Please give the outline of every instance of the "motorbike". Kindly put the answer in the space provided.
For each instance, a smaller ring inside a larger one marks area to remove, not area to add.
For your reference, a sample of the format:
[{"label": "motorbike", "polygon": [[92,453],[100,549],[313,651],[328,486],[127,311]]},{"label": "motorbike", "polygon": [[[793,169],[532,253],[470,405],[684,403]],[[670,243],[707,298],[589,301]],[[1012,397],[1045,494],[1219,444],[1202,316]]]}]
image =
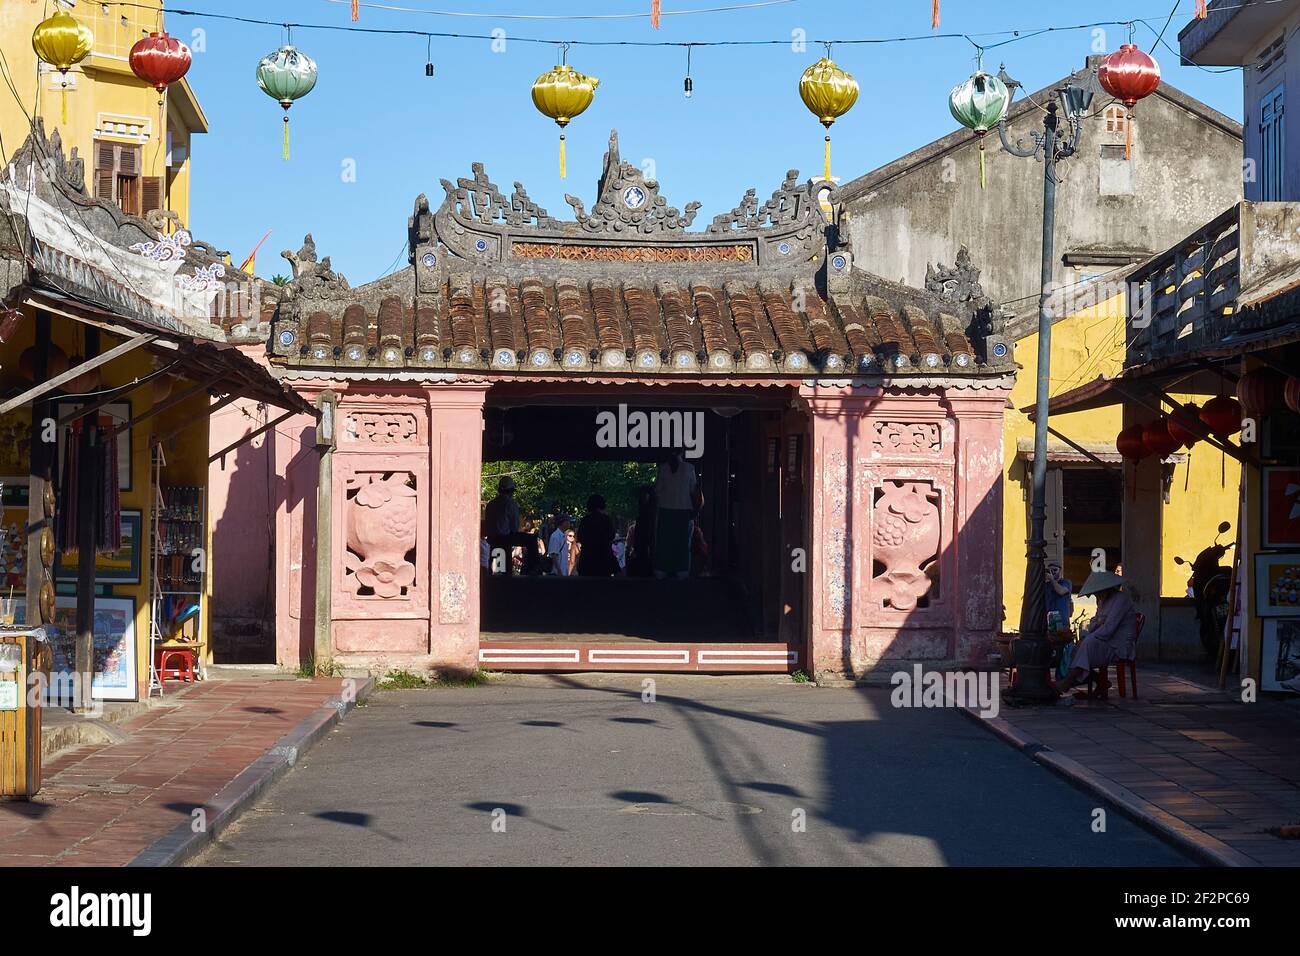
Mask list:
[{"label": "motorbike", "polygon": [[1200,552],[1191,563],[1175,555],[1174,562],[1179,565],[1190,565],[1191,573],[1189,583],[1196,609],[1201,641],[1208,656],[1213,659],[1217,656],[1229,616],[1231,571],[1221,563],[1228,550],[1235,546],[1235,542],[1219,543],[1219,537],[1231,530],[1231,523],[1221,522],[1214,543]]}]

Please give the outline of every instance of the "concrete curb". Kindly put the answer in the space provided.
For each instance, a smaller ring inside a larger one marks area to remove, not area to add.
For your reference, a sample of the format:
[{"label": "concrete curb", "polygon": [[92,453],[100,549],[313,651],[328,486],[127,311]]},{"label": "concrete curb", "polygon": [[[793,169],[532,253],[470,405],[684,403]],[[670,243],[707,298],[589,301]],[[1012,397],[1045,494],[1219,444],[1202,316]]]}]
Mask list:
[{"label": "concrete curb", "polygon": [[133,867],[164,867],[181,865],[204,848],[247,809],[255,799],[296,764],[297,760],[326,734],[352,709],[367,698],[375,688],[375,678],[368,678],[358,683],[354,699],[345,701],[341,694],[323,703],[284,736],[266,753],[251,764],[203,806],[207,814],[206,827],[200,832],[194,832],[191,820],[185,820],[142,851],[126,865]]},{"label": "concrete curb", "polygon": [[1105,800],[1127,817],[1165,841],[1211,865],[1226,867],[1252,867],[1260,865],[1248,856],[1171,814],[1075,760],[1051,749],[1032,736],[1000,718],[982,718],[976,709],[963,706],[960,710],[1012,746],[1076,786]]}]

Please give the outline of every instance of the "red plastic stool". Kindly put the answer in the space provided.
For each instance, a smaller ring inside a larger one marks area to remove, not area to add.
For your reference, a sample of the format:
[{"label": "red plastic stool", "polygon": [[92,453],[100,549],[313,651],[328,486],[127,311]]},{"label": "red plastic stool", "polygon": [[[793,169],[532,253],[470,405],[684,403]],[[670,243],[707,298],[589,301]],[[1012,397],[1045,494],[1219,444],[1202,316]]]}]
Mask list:
[{"label": "red plastic stool", "polygon": [[195,661],[193,648],[185,647],[158,647],[157,652],[158,658],[156,665],[159,681],[178,680],[188,683],[194,682],[196,678],[194,665]]}]

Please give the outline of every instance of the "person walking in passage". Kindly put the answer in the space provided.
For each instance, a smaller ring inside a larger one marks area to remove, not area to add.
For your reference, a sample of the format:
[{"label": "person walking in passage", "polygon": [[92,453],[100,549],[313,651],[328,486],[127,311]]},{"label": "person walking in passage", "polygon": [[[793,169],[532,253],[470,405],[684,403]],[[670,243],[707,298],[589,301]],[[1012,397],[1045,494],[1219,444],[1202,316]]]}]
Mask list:
[{"label": "person walking in passage", "polygon": [[673,450],[665,462],[658,464],[654,491],[658,507],[655,528],[654,567],[655,577],[685,577],[689,572],[694,515],[704,505],[694,467],[683,459],[680,451]]},{"label": "person walking in passage", "polygon": [[617,574],[619,569],[613,552],[614,532],[613,520],[606,512],[606,500],[599,494],[592,494],[587,501],[587,512],[579,524],[576,537],[580,547],[577,569],[579,576],[608,577]]},{"label": "person walking in passage", "polygon": [[571,540],[572,531],[570,518],[566,515],[560,515],[556,518],[555,529],[551,534],[547,547],[547,555],[552,558],[552,571],[559,576],[568,576],[570,572]]}]

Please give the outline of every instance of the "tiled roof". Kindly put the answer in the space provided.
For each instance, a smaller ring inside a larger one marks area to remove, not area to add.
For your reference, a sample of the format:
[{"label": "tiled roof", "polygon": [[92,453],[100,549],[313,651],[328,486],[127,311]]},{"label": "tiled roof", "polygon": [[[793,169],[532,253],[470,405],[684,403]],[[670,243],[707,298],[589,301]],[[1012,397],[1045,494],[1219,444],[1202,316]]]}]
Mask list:
[{"label": "tiled roof", "polygon": [[784,372],[796,375],[853,370],[930,373],[937,371],[976,372],[976,352],[965,332],[964,321],[944,312],[927,313],[915,305],[892,306],[879,296],[846,294],[829,300],[813,286],[780,285],[775,280],[673,283],[527,276],[519,280],[453,272],[427,307],[412,307],[410,297],[388,294],[370,308],[356,301],[337,311],[308,311],[291,365],[489,368],[500,372],[549,370],[573,372],[627,370],[637,373]]}]

